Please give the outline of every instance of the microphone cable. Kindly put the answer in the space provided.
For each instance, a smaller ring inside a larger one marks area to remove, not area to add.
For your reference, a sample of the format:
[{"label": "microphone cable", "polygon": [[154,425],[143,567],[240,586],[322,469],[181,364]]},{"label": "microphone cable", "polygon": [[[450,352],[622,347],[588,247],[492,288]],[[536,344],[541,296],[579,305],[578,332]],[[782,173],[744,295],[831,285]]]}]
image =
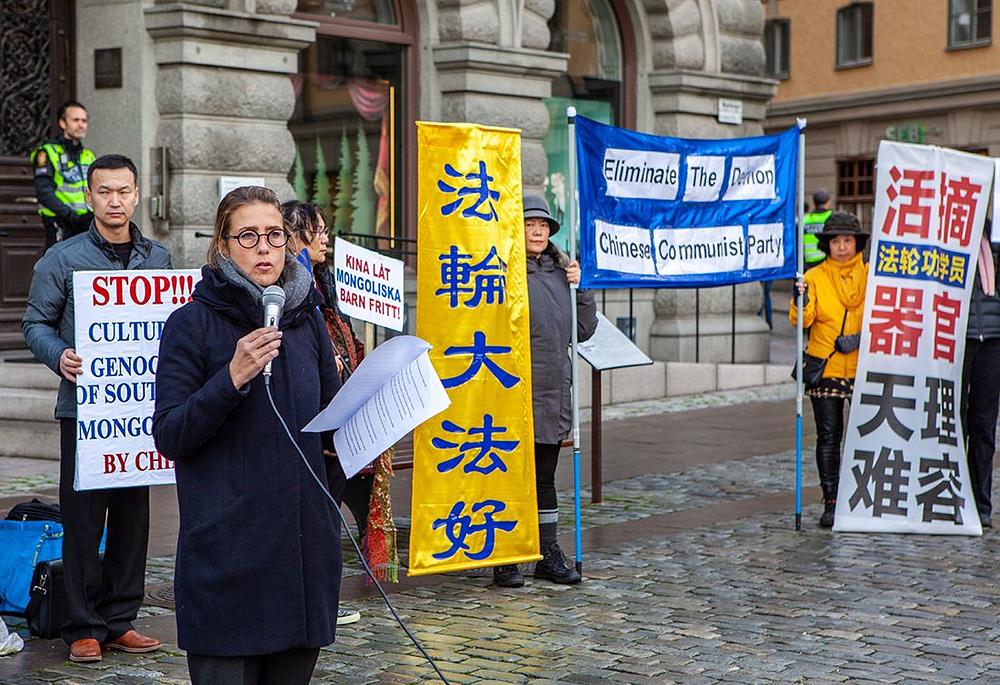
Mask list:
[{"label": "microphone cable", "polygon": [[363,566],[366,573],[378,591],[387,607],[401,628],[424,657],[430,664],[445,685],[451,685],[434,660],[408,628],[393,606],[383,588],[375,577],[363,555],[357,542],[351,532],[340,507],[312,468],[277,408],[274,402],[270,386],[270,373],[264,376],[266,392],[272,409],[311,476],[337,513],[342,524],[342,528],[347,534]]}]

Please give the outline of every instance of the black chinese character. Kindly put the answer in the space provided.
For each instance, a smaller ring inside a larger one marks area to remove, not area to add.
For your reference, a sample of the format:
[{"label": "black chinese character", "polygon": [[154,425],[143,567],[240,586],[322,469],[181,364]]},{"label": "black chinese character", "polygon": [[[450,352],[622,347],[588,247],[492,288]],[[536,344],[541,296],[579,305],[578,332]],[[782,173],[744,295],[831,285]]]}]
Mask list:
[{"label": "black chinese character", "polygon": [[[944,454],[942,459],[921,458],[919,465],[920,473],[925,474],[919,477],[918,482],[922,488],[928,488],[916,495],[916,500],[922,511],[922,521],[927,522],[936,520],[952,522],[957,525],[963,524],[962,511],[965,501],[960,495],[961,483],[958,477],[958,463],[950,460],[948,455]],[[945,510],[936,512],[935,507]]]},{"label": "black chinese character", "polygon": [[921,431],[921,439],[936,438],[939,444],[957,446],[957,430],[955,412],[955,396],[954,381],[927,377],[926,382],[928,396],[924,406],[924,410],[927,418],[927,424]]},{"label": "black chinese character", "polygon": [[[852,511],[860,503],[872,510],[872,516],[879,517],[885,514],[906,516],[907,512],[906,506],[909,465],[905,459],[902,450],[892,450],[883,446],[877,459],[871,451],[855,450],[854,460],[862,463],[863,469],[856,465],[851,469],[857,486],[848,503]],[[869,493],[869,485],[874,485],[874,493]]]},{"label": "black chinese character", "polygon": [[858,426],[858,430],[861,436],[865,436],[877,429],[882,423],[887,421],[892,431],[905,440],[909,439],[914,432],[901,423],[895,413],[895,408],[908,409],[914,409],[916,402],[914,398],[895,397],[893,392],[896,385],[913,387],[915,377],[874,372],[868,372],[866,379],[869,383],[882,383],[882,395],[862,394],[860,404],[877,406],[878,410],[874,417],[867,422]]}]

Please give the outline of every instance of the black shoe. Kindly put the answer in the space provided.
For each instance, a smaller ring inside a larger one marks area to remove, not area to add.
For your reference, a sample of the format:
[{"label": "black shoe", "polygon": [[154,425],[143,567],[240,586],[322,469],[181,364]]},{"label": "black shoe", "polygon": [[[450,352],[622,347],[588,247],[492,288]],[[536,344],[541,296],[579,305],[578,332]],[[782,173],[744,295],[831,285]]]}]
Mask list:
[{"label": "black shoe", "polygon": [[834,523],[836,506],[836,499],[830,499],[825,501],[824,506],[824,511],[819,521],[819,526],[823,528],[832,528]]},{"label": "black shoe", "polygon": [[505,565],[493,568],[494,584],[500,587],[517,588],[524,586],[524,579],[517,565]]},{"label": "black shoe", "polygon": [[560,584],[574,584],[581,581],[581,575],[575,569],[567,567],[566,558],[556,542],[542,550],[543,559],[535,564],[533,575],[537,578],[545,579]]},{"label": "black shoe", "polygon": [[991,516],[987,514],[980,514],[981,524],[982,528],[992,528]]}]

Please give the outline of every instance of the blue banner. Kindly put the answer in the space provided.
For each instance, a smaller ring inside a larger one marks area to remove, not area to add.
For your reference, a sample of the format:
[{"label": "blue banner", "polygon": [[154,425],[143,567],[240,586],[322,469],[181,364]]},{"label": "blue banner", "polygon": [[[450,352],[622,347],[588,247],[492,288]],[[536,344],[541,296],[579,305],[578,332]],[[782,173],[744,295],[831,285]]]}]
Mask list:
[{"label": "blue banner", "polygon": [[580,222],[581,288],[674,288],[715,286],[794,277],[796,269],[796,178],[799,132],[795,127],[776,135],[740,139],[700,140],[653,136],[614,127],[576,116]]}]

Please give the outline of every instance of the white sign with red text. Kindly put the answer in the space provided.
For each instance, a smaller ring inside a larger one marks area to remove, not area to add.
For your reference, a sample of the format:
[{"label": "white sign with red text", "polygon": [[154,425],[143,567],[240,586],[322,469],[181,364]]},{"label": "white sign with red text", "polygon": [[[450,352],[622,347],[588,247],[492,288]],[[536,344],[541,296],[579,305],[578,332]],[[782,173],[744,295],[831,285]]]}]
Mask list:
[{"label": "white sign with red text", "polygon": [[879,146],[869,268],[859,358],[841,467],[834,531],[847,531],[980,535],[982,530],[970,482],[961,417],[963,364],[970,294],[974,284],[982,234],[993,176],[992,159],[942,148],[882,141]]},{"label": "white sign with red text", "polygon": [[397,331],[403,331],[403,289],[404,285],[403,262],[353,244],[337,237],[334,248],[335,277],[338,306],[345,315]]},{"label": "white sign with red text", "polygon": [[83,361],[83,372],[77,379],[77,455],[74,489],[83,490],[168,484],[174,483],[173,463],[157,451],[151,432],[155,397],[155,379],[161,335],[165,321],[174,310],[190,300],[195,284],[202,278],[199,270],[75,272],[73,277],[76,351]]}]

